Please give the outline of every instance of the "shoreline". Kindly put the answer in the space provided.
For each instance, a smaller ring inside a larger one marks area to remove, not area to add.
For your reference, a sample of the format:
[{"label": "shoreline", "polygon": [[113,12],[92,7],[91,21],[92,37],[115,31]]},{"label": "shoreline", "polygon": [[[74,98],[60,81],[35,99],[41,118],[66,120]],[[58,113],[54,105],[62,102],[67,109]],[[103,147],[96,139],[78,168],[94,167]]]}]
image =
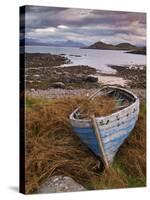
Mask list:
[{"label": "shoreline", "polygon": [[137,88],[146,89],[146,66],[144,65],[124,66],[110,65],[108,66],[117,73],[104,73],[91,66],[85,65],[80,65],[63,67],[60,65],[70,62],[67,58],[61,55],[45,54],[27,54],[26,57],[25,81],[26,89],[29,90],[33,89],[34,90],[39,90],[37,89],[46,90],[51,88],[76,89],[90,89],[99,88],[103,85],[109,84],[110,85],[115,85],[130,88]]},{"label": "shoreline", "polygon": [[107,74],[103,75],[105,74],[100,74],[96,75],[98,78],[99,83],[101,83],[105,85],[119,85],[123,87],[124,87],[128,86],[129,80],[124,79],[123,77],[119,77],[119,76],[112,74],[114,75]]}]

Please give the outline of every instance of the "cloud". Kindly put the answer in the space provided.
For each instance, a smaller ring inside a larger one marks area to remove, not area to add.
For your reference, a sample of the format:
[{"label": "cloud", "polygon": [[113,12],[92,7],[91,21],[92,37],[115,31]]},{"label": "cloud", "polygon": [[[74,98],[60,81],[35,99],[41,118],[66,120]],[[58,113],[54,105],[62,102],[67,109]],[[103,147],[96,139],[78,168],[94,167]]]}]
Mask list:
[{"label": "cloud", "polygon": [[69,29],[69,27],[65,25],[58,25],[57,27],[61,29]]},{"label": "cloud", "polygon": [[[101,40],[103,41],[107,41],[111,43],[128,42],[135,44],[145,44],[146,36],[146,13],[128,12],[112,11],[94,10],[86,9],[64,8],[51,7],[31,6],[26,6],[26,14],[21,16],[22,22],[25,17],[26,25],[26,36],[29,38],[45,41],[66,40],[71,39],[77,41],[82,41],[88,44]],[[21,27],[23,32],[25,27]]]},{"label": "cloud", "polygon": [[47,33],[45,34],[50,33],[55,33],[56,32],[56,28],[54,27],[49,27],[47,28],[42,28],[44,29],[39,28],[34,30],[35,33],[42,33],[44,34]]}]

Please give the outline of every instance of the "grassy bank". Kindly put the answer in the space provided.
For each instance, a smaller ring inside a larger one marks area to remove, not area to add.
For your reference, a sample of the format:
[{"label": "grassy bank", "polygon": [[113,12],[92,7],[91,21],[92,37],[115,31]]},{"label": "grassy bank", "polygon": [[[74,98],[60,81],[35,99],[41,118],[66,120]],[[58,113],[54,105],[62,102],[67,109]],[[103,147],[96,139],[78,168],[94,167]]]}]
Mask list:
[{"label": "grassy bank", "polygon": [[81,103],[82,99],[75,97],[49,100],[43,99],[34,99],[28,96],[26,99],[26,158],[26,193],[32,193],[49,177],[55,175],[64,175],[69,176],[86,187],[88,189],[107,189],[116,188],[139,187],[146,186],[146,106],[145,101],[141,103],[140,113],[138,121],[132,133],[120,149],[115,158],[112,168],[109,172],[103,169],[102,163],[99,170],[97,166],[97,159],[94,155],[80,140],[72,131],[68,118],[70,113]]}]

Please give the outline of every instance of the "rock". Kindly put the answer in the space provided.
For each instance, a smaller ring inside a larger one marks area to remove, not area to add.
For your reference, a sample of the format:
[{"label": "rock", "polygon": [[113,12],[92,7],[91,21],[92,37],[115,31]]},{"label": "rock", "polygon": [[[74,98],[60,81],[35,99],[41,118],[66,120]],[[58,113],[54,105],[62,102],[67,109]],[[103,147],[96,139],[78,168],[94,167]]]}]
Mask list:
[{"label": "rock", "polygon": [[35,81],[30,80],[27,80],[28,83],[33,83]]},{"label": "rock", "polygon": [[64,89],[65,88],[65,84],[62,82],[56,82],[51,85],[55,88],[60,88]]},{"label": "rock", "polygon": [[57,71],[55,70],[51,72],[54,74],[57,74]]},{"label": "rock", "polygon": [[90,82],[98,82],[98,77],[97,77],[93,75],[88,75],[85,79],[85,81]]},{"label": "rock", "polygon": [[75,89],[71,86],[68,86],[67,88],[68,90],[72,90]]},{"label": "rock", "polygon": [[65,71],[61,73],[63,74],[61,75],[70,76],[70,73],[66,71]]},{"label": "rock", "polygon": [[67,192],[80,191],[84,191],[86,190],[83,186],[76,182],[70,177],[62,176],[53,176],[49,178],[46,182],[42,184],[36,193],[48,193],[63,192]]},{"label": "rock", "polygon": [[35,92],[35,89],[33,88],[31,88],[31,92]]},{"label": "rock", "polygon": [[73,75],[75,74],[71,75],[70,73],[70,75],[66,75],[59,78],[60,80],[61,81],[67,83],[81,83],[82,81],[82,75]]},{"label": "rock", "polygon": [[41,76],[37,74],[36,74],[32,76],[35,76],[33,77],[39,78]]},{"label": "rock", "polygon": [[80,55],[71,54],[68,56],[80,57],[82,56]]}]

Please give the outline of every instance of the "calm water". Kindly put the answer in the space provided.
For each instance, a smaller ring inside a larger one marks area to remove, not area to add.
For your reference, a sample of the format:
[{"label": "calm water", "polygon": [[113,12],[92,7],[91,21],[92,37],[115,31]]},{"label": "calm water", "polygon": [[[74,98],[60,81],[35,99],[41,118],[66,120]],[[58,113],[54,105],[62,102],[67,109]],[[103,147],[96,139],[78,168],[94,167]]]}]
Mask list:
[{"label": "calm water", "polygon": [[[146,65],[146,56],[133,54],[124,53],[125,51],[105,50],[101,50],[83,49],[75,48],[61,47],[57,47],[37,46],[26,46],[25,49],[26,52],[35,53],[43,53],[62,54],[66,54],[65,56],[69,58],[72,62],[71,64],[64,65],[62,66],[81,65],[87,65],[95,68],[103,72],[107,73],[111,73],[116,72],[107,66],[110,65],[124,65],[139,64]],[[73,55],[77,55],[82,57],[77,57]]]}]

